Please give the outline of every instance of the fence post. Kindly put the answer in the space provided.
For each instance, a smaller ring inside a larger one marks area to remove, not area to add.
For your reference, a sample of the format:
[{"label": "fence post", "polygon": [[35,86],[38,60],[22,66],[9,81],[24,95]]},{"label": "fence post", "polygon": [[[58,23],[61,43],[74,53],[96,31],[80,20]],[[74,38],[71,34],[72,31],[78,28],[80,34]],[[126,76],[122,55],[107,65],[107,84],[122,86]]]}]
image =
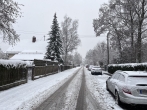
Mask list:
[{"label": "fence post", "polygon": [[45,75],[46,77],[48,73],[47,69],[48,71],[48,65],[46,61],[45,68]]},{"label": "fence post", "polygon": [[58,72],[61,72],[61,67],[62,66],[58,65]]},{"label": "fence post", "polygon": [[32,66],[32,80],[34,80],[34,72],[35,74],[34,70],[35,66]]}]

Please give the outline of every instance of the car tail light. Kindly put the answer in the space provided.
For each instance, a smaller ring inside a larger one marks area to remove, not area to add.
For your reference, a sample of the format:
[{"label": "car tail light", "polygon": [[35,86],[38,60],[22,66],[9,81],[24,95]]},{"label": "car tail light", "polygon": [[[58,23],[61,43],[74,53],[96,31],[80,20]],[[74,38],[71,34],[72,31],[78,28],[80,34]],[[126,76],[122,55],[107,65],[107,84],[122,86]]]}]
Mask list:
[{"label": "car tail light", "polygon": [[128,94],[131,94],[131,91],[126,87],[124,87],[122,88],[123,92],[124,92]]}]

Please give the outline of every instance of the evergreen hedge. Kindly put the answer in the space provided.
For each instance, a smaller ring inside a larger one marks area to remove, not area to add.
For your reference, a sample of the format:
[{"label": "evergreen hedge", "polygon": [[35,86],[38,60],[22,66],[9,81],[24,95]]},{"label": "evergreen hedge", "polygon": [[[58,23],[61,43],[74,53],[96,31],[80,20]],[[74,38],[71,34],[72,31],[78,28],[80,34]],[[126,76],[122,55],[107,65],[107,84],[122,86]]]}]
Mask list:
[{"label": "evergreen hedge", "polygon": [[146,71],[147,69],[147,63],[127,63],[125,64],[112,64],[108,65],[108,72],[112,74],[116,71],[118,70],[127,71]]}]

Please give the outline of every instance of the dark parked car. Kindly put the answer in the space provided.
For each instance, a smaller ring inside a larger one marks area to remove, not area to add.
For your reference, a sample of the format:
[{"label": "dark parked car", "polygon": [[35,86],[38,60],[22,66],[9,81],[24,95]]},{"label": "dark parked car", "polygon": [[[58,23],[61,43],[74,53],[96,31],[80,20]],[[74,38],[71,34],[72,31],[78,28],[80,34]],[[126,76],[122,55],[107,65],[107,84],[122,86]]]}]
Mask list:
[{"label": "dark parked car", "polygon": [[115,94],[115,99],[117,104],[121,104],[121,102],[129,104],[134,104],[132,105],[138,104],[142,104],[147,105],[147,72],[135,71],[117,71],[111,76],[113,77],[108,78],[106,82],[106,86],[107,90],[109,90],[114,96]]},{"label": "dark parked car", "polygon": [[86,68],[89,68],[89,65],[86,65]]}]

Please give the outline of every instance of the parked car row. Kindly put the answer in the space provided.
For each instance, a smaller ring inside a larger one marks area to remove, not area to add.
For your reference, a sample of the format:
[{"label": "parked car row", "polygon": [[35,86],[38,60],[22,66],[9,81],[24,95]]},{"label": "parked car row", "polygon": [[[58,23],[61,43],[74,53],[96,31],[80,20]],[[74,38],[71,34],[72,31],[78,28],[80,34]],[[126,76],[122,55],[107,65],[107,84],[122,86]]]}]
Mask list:
[{"label": "parked car row", "polygon": [[107,79],[106,84],[106,89],[112,93],[115,97],[115,100],[118,105],[122,103],[122,102],[128,104],[136,105],[137,104],[142,104],[147,105],[147,72],[135,71],[116,71],[112,76]]},{"label": "parked car row", "polygon": [[[143,71],[124,71],[118,70],[111,76],[106,80],[106,89],[110,92],[115,96],[115,100],[116,104],[121,105],[123,103],[133,105],[147,105],[147,72]],[[92,75],[102,75],[102,68],[101,68],[98,66],[88,65],[86,68],[90,71]]]}]

